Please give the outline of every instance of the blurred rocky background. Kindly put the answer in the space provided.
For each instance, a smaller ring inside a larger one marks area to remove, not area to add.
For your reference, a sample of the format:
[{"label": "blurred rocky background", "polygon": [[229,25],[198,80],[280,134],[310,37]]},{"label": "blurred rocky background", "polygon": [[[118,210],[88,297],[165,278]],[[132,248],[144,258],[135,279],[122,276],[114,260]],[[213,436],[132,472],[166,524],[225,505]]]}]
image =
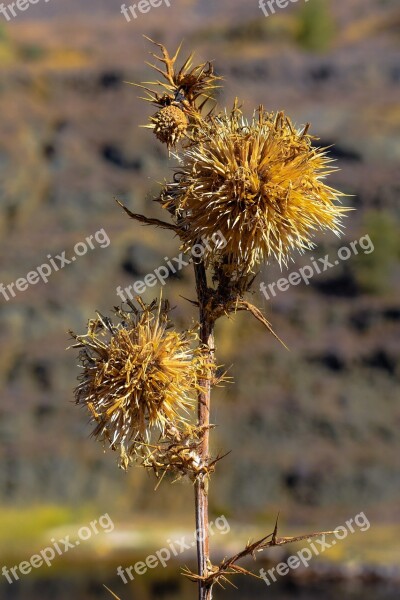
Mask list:
[{"label": "blurred rocky background", "polygon": [[[120,13],[119,1],[55,1],[33,5],[10,22],[0,21],[0,283],[7,285],[63,251],[70,255],[74,245],[104,227],[112,243],[106,248],[95,248],[64,269],[7,301],[0,295],[1,387],[0,416],[0,501],[4,511],[14,510],[4,527],[12,527],[21,508],[63,506],[75,511],[86,506],[118,516],[136,515],[192,516],[192,487],[188,484],[163,485],[153,494],[154,480],[136,467],[126,474],[116,469],[116,457],[89,438],[87,415],[72,404],[77,372],[76,352],[67,350],[69,328],[81,333],[97,308],[105,315],[119,302],[115,287],[130,285],[179,253],[177,240],[168,232],[141,227],[127,218],[113,200],[116,196],[135,211],[160,216],[151,199],[172,169],[165,150],[142,125],[152,110],[138,99],[138,90],[124,82],[147,81],[151,72],[144,63],[151,48],[142,33],[173,47],[184,39],[184,53],[194,49],[199,60],[214,60],[217,72],[227,79],[217,101],[229,108],[237,94],[248,116],[261,103],[271,110],[285,110],[299,126],[309,121],[320,145],[329,146],[340,170],[331,177],[332,184],[350,195],[344,202],[357,210],[348,215],[344,240],[325,236],[315,253],[296,258],[289,271],[310,263],[311,256],[335,255],[339,247],[368,234],[376,251],[356,256],[267,302],[258,289],[260,281],[273,282],[282,276],[277,266],[265,267],[257,279],[254,302],[260,306],[290,349],[289,353],[245,314],[218,324],[217,346],[220,362],[227,366],[234,382],[215,392],[213,421],[219,424],[213,435],[215,452],[233,451],[218,466],[211,488],[211,511],[244,523],[271,522],[279,509],[285,520],[330,528],[360,511],[366,511],[376,523],[395,524],[400,517],[400,415],[399,392],[400,368],[400,204],[400,14],[397,0],[300,1],[266,19],[256,2],[171,0],[171,7],[155,8],[128,23]],[[197,316],[184,297],[192,297],[193,276],[188,268],[169,280],[163,292],[176,307],[175,318],[183,328]],[[156,291],[150,289],[144,299],[151,300]]]}]

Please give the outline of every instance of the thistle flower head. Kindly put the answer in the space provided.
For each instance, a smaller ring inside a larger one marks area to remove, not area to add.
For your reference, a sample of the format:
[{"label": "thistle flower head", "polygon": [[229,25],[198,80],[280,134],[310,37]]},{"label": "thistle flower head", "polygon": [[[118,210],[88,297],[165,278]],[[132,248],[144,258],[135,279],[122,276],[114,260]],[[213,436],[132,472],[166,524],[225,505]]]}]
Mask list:
[{"label": "thistle flower head", "polygon": [[249,123],[243,117],[236,103],[233,111],[214,118],[202,128],[198,141],[183,150],[174,182],[166,186],[164,207],[175,211],[183,225],[181,234],[186,251],[204,236],[209,237],[219,231],[225,237],[226,245],[207,254],[206,262],[232,273],[249,274],[264,260],[274,257],[281,263],[286,263],[292,251],[296,249],[302,251],[313,247],[312,238],[317,230],[331,229],[335,234],[340,234],[342,213],[348,209],[336,206],[341,194],[324,183],[325,176],[333,170],[325,150],[312,147],[312,139],[307,133],[308,126],[302,131],[296,130],[289,118],[282,113],[266,113],[261,107]]},{"label": "thistle flower head", "polygon": [[113,324],[110,319],[100,316],[90,321],[86,335],[72,335],[77,342],[73,347],[81,349],[79,356],[83,370],[79,379],[80,383],[75,391],[76,403],[88,408],[92,419],[95,423],[94,435],[103,441],[110,443],[112,448],[120,452],[122,466],[126,468],[131,457],[137,452],[141,442],[149,441],[154,429],[163,434],[166,428],[177,427],[186,421],[186,414],[195,404],[194,392],[197,387],[197,376],[202,360],[199,351],[191,349],[197,336],[191,332],[179,333],[170,328],[167,303],[147,306],[139,300],[139,311],[132,303],[130,312],[117,309],[118,324]]}]

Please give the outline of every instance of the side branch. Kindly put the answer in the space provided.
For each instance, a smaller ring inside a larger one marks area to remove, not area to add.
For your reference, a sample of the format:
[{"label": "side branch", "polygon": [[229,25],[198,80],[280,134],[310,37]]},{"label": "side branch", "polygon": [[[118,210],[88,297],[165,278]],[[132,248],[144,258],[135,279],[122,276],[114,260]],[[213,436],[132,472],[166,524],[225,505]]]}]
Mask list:
[{"label": "side branch", "polygon": [[246,557],[251,556],[255,561],[257,553],[269,548],[284,545],[325,535],[335,534],[335,531],[316,532],[304,535],[292,537],[278,537],[278,521],[275,526],[274,532],[259,540],[253,543],[249,542],[242,551],[229,558],[224,559],[219,566],[212,566],[207,575],[202,577],[194,573],[187,569],[182,573],[192,581],[197,582],[202,581],[207,588],[211,589],[217,583],[222,586],[222,582],[231,583],[228,577],[232,575],[240,574],[249,575],[258,578],[258,576],[235,563]]},{"label": "side branch", "polygon": [[143,215],[131,212],[121,201],[116,198],[114,199],[120,207],[127,213],[129,217],[142,223],[142,224],[155,226],[174,231],[176,233],[180,233],[180,228],[176,225],[162,221],[162,220],[147,217]]},{"label": "side branch", "polygon": [[255,306],[249,302],[244,300],[239,300],[236,305],[235,309],[239,311],[248,311],[273,335],[288,351],[288,347],[286,345],[279,337],[275,332],[269,322],[260,310]]}]

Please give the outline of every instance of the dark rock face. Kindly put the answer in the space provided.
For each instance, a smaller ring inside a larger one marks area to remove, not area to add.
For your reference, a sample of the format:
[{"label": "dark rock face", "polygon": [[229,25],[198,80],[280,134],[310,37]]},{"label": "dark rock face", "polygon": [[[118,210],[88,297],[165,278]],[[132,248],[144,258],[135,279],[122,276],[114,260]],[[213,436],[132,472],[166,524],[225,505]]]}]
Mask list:
[{"label": "dark rock face", "polygon": [[347,298],[353,298],[360,294],[361,291],[356,281],[352,272],[348,270],[343,270],[341,273],[330,276],[322,280],[313,280],[312,285],[322,294],[329,296]]},{"label": "dark rock face", "polygon": [[368,356],[363,359],[364,364],[374,369],[378,369],[387,372],[390,376],[394,376],[396,372],[397,368],[400,363],[399,356],[395,356],[391,354],[386,350],[381,348],[379,348],[374,351]]},{"label": "dark rock face", "polygon": [[143,168],[143,162],[141,158],[134,159],[130,159],[126,157],[121,149],[113,144],[108,143],[103,146],[101,150],[101,154],[104,160],[121,169],[126,170],[138,171],[140,172]]}]

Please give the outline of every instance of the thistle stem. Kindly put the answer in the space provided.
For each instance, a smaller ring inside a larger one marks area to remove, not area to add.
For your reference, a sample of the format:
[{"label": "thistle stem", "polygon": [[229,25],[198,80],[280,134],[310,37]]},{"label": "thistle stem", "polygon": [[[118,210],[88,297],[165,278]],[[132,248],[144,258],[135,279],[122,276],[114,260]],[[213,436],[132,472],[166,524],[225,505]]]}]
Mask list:
[{"label": "thistle stem", "polygon": [[[197,539],[198,575],[207,576],[209,565],[209,526],[208,503],[208,478],[204,476],[195,482],[195,508]],[[214,356],[214,321],[208,310],[208,305],[209,292],[205,267],[203,263],[194,264],[197,294],[199,305],[200,337],[200,344],[213,362]],[[198,396],[198,425],[204,428],[202,442],[200,448],[200,457],[203,462],[209,461],[209,432],[210,416],[211,382],[209,378],[200,381],[201,391]],[[212,588],[200,579],[198,600],[212,600]]]}]

